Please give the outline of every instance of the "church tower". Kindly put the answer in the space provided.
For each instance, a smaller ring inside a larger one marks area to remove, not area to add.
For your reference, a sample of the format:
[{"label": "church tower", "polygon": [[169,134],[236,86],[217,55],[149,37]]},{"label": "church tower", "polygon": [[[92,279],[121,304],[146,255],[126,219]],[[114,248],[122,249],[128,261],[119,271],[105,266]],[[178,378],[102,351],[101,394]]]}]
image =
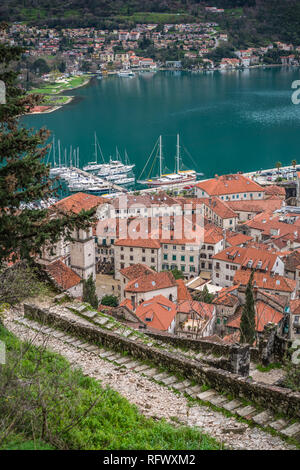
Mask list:
[{"label": "church tower", "polygon": [[92,228],[88,228],[90,229],[84,230],[80,229],[73,232],[73,240],[70,244],[70,266],[82,279],[87,280],[92,273],[93,279],[95,279],[96,270],[95,269],[95,243],[93,235]]}]

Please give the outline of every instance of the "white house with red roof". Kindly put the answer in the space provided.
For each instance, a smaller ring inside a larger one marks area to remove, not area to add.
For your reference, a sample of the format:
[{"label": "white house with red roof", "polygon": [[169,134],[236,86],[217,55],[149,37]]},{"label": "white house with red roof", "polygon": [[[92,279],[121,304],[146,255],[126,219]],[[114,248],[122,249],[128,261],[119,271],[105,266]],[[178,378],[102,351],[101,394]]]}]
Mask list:
[{"label": "white house with red roof", "polygon": [[213,266],[212,281],[216,286],[228,287],[232,285],[236,272],[240,269],[255,269],[256,271],[282,275],[284,274],[284,264],[281,258],[275,253],[265,250],[248,247],[243,247],[235,246],[233,247],[229,247],[217,254],[213,256]]},{"label": "white house with red roof", "polygon": [[164,332],[170,333],[174,333],[176,321],[176,305],[172,301],[168,300],[165,296],[159,294],[143,302],[136,308],[135,312],[136,316],[146,324],[148,328]]},{"label": "white house with red roof", "polygon": [[196,189],[196,196],[199,198],[207,198],[215,196],[225,201],[246,200],[263,200],[265,189],[255,182],[241,174],[230,174],[220,176],[216,175],[215,178],[198,182],[195,187]]}]

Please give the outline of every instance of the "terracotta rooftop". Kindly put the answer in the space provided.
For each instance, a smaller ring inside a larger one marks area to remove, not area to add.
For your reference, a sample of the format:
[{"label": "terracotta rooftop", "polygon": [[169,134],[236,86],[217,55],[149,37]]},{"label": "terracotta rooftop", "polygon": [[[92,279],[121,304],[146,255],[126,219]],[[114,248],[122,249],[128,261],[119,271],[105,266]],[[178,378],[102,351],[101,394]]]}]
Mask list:
[{"label": "terracotta rooftop", "polygon": [[94,208],[107,201],[103,198],[93,195],[79,192],[65,198],[59,201],[54,204],[53,209],[57,208],[65,212],[73,212],[79,214],[83,210],[89,210]]},{"label": "terracotta rooftop", "polygon": [[125,291],[130,292],[145,292],[154,291],[171,287],[177,286],[176,281],[172,273],[168,271],[164,271],[166,272],[162,272],[141,276],[138,278],[129,282],[125,287]]},{"label": "terracotta rooftop", "polygon": [[69,267],[62,262],[61,260],[57,260],[50,264],[45,267],[46,270],[55,281],[62,289],[66,290],[71,288],[79,284],[81,280],[80,276],[76,273]]},{"label": "terracotta rooftop", "polygon": [[282,207],[282,199],[274,196],[268,199],[256,200],[251,200],[227,201],[228,206],[235,212],[248,212],[259,213],[263,212],[267,210],[272,211],[272,212]]},{"label": "terracotta rooftop", "polygon": [[[256,316],[255,314],[256,331],[261,333],[264,329],[264,326],[271,322],[277,324],[283,319],[283,315],[279,312],[264,302],[259,300],[255,304]],[[226,326],[234,328],[240,328],[240,324],[242,313],[241,309],[240,312],[232,317],[232,319],[227,322]]]},{"label": "terracotta rooftop", "polygon": [[161,246],[160,242],[157,240],[149,238],[145,239],[120,239],[116,241],[114,245],[117,246],[135,247],[140,248],[144,248],[159,249]]},{"label": "terracotta rooftop", "polygon": [[202,200],[203,204],[213,211],[215,213],[221,218],[224,219],[233,218],[237,217],[237,214],[231,209],[227,203],[223,201],[216,197],[212,197],[210,198],[203,198]]},{"label": "terracotta rooftop", "polygon": [[179,301],[192,300],[191,294],[189,293],[188,289],[183,280],[184,279],[177,279],[176,282],[178,287],[177,290],[177,299],[178,303]]},{"label": "terracotta rooftop", "polygon": [[205,303],[204,302],[192,301],[194,300],[188,301],[182,301],[177,303],[177,311],[181,313],[189,314],[190,315],[194,313],[196,313],[202,318],[207,319],[211,319],[213,314],[214,309],[214,305]]},{"label": "terracotta rooftop", "polygon": [[[258,288],[263,289],[292,293],[295,289],[296,285],[296,281],[283,276],[277,275],[271,275],[268,273],[255,272],[253,279],[253,285]],[[245,286],[248,284],[251,274],[251,270],[240,270],[236,272],[233,283]]]},{"label": "terracotta rooftop", "polygon": [[132,266],[130,266],[126,268],[120,269],[120,273],[129,280],[133,280],[145,275],[152,274],[156,273],[155,272],[154,270],[143,264],[139,263]]},{"label": "terracotta rooftop", "polygon": [[254,239],[250,236],[245,235],[241,233],[235,233],[231,236],[227,236],[226,241],[229,245],[234,246],[238,246],[243,244],[247,244],[249,242],[253,240]]},{"label": "terracotta rooftop", "polygon": [[265,189],[250,179],[240,174],[232,174],[230,175],[225,175],[219,176],[209,180],[199,182],[199,183],[195,186],[204,191],[211,196],[218,196],[228,194],[244,193],[253,192],[259,192],[264,193]]},{"label": "terracotta rooftop", "polygon": [[135,314],[143,321],[146,325],[158,330],[165,331],[169,328],[176,315],[176,305],[165,297],[161,295],[158,295],[149,300],[145,301],[137,307]]},{"label": "terracotta rooftop", "polygon": [[[254,269],[259,269],[264,271],[272,269],[277,259],[277,254],[275,254],[266,250],[262,250],[250,247],[229,247],[224,250],[218,253],[211,258],[213,259],[223,261],[227,261],[233,264],[236,264],[246,268],[250,267]],[[247,264],[250,262],[251,266]]]}]

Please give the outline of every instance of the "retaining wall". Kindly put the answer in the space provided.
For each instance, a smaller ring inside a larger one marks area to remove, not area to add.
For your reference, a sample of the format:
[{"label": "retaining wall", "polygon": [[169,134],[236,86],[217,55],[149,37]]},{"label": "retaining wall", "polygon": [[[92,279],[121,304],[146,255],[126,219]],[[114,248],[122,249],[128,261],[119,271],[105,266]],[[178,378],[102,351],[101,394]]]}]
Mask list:
[{"label": "retaining wall", "polygon": [[200,384],[205,384],[220,392],[224,392],[238,398],[248,400],[264,408],[268,408],[276,413],[282,413],[291,417],[300,417],[300,393],[293,392],[288,389],[256,382],[248,378],[206,365],[200,362],[180,355],[155,348],[120,336],[113,332],[102,329],[94,325],[87,325],[79,318],[75,320],[65,319],[56,313],[27,304],[24,308],[26,317],[36,320],[42,323],[51,325],[85,340],[121,352],[128,352],[134,357],[141,360],[148,360],[171,371],[179,373],[185,377]]}]

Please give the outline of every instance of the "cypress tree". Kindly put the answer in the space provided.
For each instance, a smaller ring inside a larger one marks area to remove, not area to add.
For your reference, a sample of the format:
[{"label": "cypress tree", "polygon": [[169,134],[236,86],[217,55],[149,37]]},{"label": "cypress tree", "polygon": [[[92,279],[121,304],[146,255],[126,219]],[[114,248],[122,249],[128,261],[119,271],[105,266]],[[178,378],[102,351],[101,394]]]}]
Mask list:
[{"label": "cypress tree", "polygon": [[[79,214],[69,213],[58,213],[57,209],[50,211],[46,208],[33,210],[28,207],[28,203],[45,200],[56,195],[53,182],[49,177],[50,166],[45,164],[44,160],[50,148],[46,143],[50,133],[44,128],[37,131],[26,128],[18,119],[43,100],[40,95],[27,95],[18,82],[18,75],[16,71],[16,65],[22,54],[22,48],[10,46],[6,44],[0,44],[0,80],[6,85],[6,104],[0,104],[0,266],[7,258],[16,259],[27,259],[40,253],[42,248],[46,244],[53,246],[64,235],[65,239],[71,240],[74,228],[86,228],[90,223],[94,211],[83,211]],[[6,27],[0,25],[0,30]]]},{"label": "cypress tree", "polygon": [[254,271],[252,271],[251,275],[248,282],[246,290],[246,298],[242,313],[240,325],[240,343],[247,343],[253,345],[256,337],[255,322],[255,307],[253,293],[252,285],[254,273]]},{"label": "cypress tree", "polygon": [[88,279],[83,281],[83,301],[89,303],[93,308],[97,309],[99,303],[98,298],[96,294],[96,288],[94,280],[92,275],[90,275]]}]

